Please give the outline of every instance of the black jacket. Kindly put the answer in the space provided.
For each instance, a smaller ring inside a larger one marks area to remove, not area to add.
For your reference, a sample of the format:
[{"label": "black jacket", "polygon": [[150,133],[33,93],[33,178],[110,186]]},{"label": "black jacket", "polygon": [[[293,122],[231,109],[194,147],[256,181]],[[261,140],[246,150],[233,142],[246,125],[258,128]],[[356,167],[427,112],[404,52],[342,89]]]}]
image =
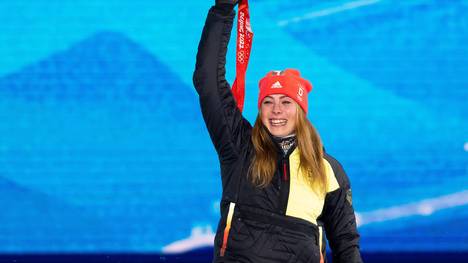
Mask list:
[{"label": "black jacket", "polygon": [[[296,150],[292,149],[285,157],[278,160],[278,169],[270,185],[264,188],[258,188],[252,185],[246,176],[253,156],[253,146],[251,140],[252,126],[242,115],[237,107],[225,76],[226,53],[235,13],[227,15],[214,7],[209,12],[199,46],[194,77],[194,84],[199,95],[201,110],[211,138],[219,157],[222,179],[221,217],[216,234],[214,250],[214,262],[321,262],[326,247],[323,243],[322,228],[324,229],[332,251],[333,262],[361,262],[359,250],[359,236],[357,232],[354,211],[352,207],[349,181],[340,164],[325,152],[324,160],[329,168],[329,175],[336,186],[328,191],[325,196],[305,200],[295,196],[295,191],[290,191],[290,187],[298,187],[297,174],[293,168],[297,165]],[[309,221],[288,211],[299,204],[304,204],[304,208],[315,207],[319,214],[313,215]]]}]

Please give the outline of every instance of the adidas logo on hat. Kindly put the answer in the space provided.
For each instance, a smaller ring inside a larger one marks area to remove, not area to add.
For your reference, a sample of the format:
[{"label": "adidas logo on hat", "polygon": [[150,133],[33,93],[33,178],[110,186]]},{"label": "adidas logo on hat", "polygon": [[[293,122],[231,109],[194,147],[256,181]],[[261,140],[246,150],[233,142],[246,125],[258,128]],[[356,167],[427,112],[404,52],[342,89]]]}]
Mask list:
[{"label": "adidas logo on hat", "polygon": [[272,89],[276,89],[283,88],[283,87],[279,81],[276,81],[271,87]]}]

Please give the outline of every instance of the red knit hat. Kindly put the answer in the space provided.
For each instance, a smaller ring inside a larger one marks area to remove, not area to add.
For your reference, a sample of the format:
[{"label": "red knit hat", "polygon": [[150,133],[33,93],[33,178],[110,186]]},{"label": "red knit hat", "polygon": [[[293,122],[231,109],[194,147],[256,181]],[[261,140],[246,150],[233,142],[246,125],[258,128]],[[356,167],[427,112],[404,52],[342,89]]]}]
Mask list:
[{"label": "red knit hat", "polygon": [[258,99],[258,107],[260,109],[261,103],[266,96],[273,94],[284,94],[291,98],[295,100],[303,110],[307,113],[308,109],[308,99],[307,94],[312,90],[312,86],[310,82],[300,76],[300,72],[295,69],[287,69],[283,71],[272,71],[268,73],[265,77],[260,80],[259,85],[260,91]]}]

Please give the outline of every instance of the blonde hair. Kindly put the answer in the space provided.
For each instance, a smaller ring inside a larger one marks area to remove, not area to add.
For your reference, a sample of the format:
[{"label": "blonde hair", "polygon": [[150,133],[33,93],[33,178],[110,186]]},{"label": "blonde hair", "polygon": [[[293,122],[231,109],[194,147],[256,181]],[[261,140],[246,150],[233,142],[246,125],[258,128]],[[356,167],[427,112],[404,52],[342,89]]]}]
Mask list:
[{"label": "blonde hair", "polygon": [[[296,144],[299,151],[300,161],[300,168],[302,173],[306,178],[313,190],[319,192],[326,192],[327,186],[327,180],[323,158],[323,152],[322,143],[318,133],[306,116],[305,112],[297,105],[296,124],[295,130],[296,134]],[[254,157],[249,170],[249,178],[254,185],[261,188],[266,187],[272,180],[277,168],[278,151],[273,141],[270,136],[266,126],[262,123],[259,111],[252,132],[252,141],[254,148]]]}]

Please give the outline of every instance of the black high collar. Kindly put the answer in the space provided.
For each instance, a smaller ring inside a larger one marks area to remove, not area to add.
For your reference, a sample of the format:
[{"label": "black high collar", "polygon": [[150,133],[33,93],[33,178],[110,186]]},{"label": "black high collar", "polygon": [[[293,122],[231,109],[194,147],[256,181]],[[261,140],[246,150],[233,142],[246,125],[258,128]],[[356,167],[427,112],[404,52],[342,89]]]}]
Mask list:
[{"label": "black high collar", "polygon": [[279,154],[284,157],[288,156],[293,152],[297,145],[297,139],[295,134],[290,135],[282,137],[275,136],[270,133],[269,133],[272,140],[274,144],[275,144]]}]

